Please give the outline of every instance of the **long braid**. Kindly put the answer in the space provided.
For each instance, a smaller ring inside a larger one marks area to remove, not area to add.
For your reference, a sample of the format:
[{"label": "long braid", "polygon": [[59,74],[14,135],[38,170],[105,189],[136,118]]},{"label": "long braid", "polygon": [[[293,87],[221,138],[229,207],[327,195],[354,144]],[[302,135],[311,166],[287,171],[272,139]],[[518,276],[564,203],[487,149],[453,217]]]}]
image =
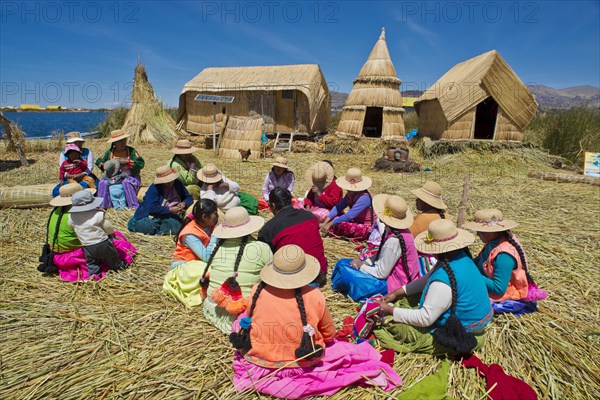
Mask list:
[{"label": "long braid", "polygon": [[234,271],[233,278],[237,277],[237,274],[238,268],[242,258],[246,244],[248,243],[249,235],[243,237],[241,243],[240,248],[236,257],[236,259],[234,265]]},{"label": "long braid", "polygon": [[301,318],[303,332],[301,341],[300,346],[296,349],[295,354],[296,358],[309,359],[317,358],[322,356],[323,352],[322,346],[318,345],[313,347],[313,344],[311,340],[311,336],[307,330],[308,325],[306,313],[302,296],[302,289],[298,287],[295,291],[295,295]]},{"label": "long braid", "polygon": [[[218,251],[221,246],[225,241],[224,239],[218,239],[216,243],[212,253],[207,263],[206,264],[205,268],[201,277],[199,280],[200,285],[203,291],[205,292],[207,288],[209,284],[209,280],[205,278],[211,265]],[[204,292],[203,297],[207,297],[206,296]]]},{"label": "long braid", "polygon": [[520,259],[525,272],[528,283],[535,283],[534,279],[529,273],[528,269],[528,265],[524,251],[520,245],[518,244],[510,230],[506,230],[505,233],[505,237],[508,242],[516,249],[519,254]]},{"label": "long braid", "polygon": [[457,284],[456,279],[454,273],[446,260],[445,259],[440,262],[440,267],[445,271],[448,276],[452,293],[451,313],[454,314],[456,313],[457,295]]},{"label": "long braid", "polygon": [[250,336],[251,324],[251,319],[255,308],[257,303],[258,298],[260,294],[266,285],[262,280],[258,285],[256,290],[252,298],[251,302],[251,306],[248,313],[246,317],[242,318],[240,321],[240,326],[241,328],[239,332],[234,332],[230,333],[229,337],[230,341],[235,348],[244,352],[249,351],[252,347]]},{"label": "long braid", "polygon": [[446,219],[445,213],[444,211],[440,209],[434,208],[434,209],[439,215],[441,219]]}]

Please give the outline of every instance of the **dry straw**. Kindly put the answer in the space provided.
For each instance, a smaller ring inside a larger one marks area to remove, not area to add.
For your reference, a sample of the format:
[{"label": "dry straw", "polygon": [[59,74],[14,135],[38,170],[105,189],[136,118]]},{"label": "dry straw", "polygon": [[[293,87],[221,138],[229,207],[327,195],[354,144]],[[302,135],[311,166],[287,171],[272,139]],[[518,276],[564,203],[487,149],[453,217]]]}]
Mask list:
[{"label": "dry straw", "polygon": [[[172,260],[173,239],[126,232],[126,224],[133,212],[108,211],[107,218],[133,242],[140,252],[132,268],[119,274],[111,273],[99,283],[73,284],[42,276],[35,270],[49,209],[0,210],[0,215],[0,243],[2,251],[0,274],[0,313],[3,343],[0,398],[120,399],[125,398],[164,399],[168,398],[232,400],[242,398],[233,388],[231,364],[234,352],[225,335],[206,322],[201,309],[188,309],[161,293],[163,278]],[[420,187],[427,179],[441,182],[450,212],[455,214],[461,197],[464,173],[472,173],[469,218],[478,208],[498,208],[521,224],[515,230],[527,253],[531,271],[539,285],[548,291],[549,299],[539,304],[540,312],[523,316],[496,316],[489,327],[486,345],[478,354],[485,363],[498,363],[510,374],[529,382],[541,398],[575,399],[600,398],[600,325],[598,299],[600,295],[600,256],[597,245],[600,229],[596,222],[600,209],[597,186],[528,179],[526,174],[532,170],[551,171],[548,157],[534,148],[507,149],[495,153],[470,150],[425,160],[414,151],[410,156],[433,171],[413,174],[392,174],[369,169],[382,152],[375,147],[358,157],[346,154],[286,154],[295,171],[303,171],[314,162],[326,158],[332,160],[338,175],[351,166],[360,168],[373,179],[372,193],[398,194],[414,204],[410,190]],[[373,388],[346,388],[331,399],[390,399],[439,368],[440,361],[424,354],[397,355],[394,366],[405,384],[389,394]],[[268,160],[257,160],[250,164],[214,157],[211,150],[201,150],[196,154],[203,164],[214,162],[245,191],[259,197],[263,177],[270,168]],[[49,181],[45,169],[56,175],[58,152],[31,154],[38,162],[27,168],[0,173],[5,184],[37,184]],[[475,372],[452,363],[448,396],[464,399],[486,399],[485,383]],[[143,184],[148,185],[156,168],[170,159],[170,146],[146,145],[136,147],[148,162],[141,175]],[[338,329],[344,317],[355,313],[355,304],[326,287],[323,291]],[[353,257],[353,244],[325,238],[325,251],[331,268],[340,257]],[[295,195],[301,195],[309,188],[302,178],[296,181]],[[97,155],[106,145],[103,141],[86,141]],[[250,391],[243,398],[267,398]],[[16,156],[0,151],[2,160]],[[481,242],[470,247],[476,254]]]}]

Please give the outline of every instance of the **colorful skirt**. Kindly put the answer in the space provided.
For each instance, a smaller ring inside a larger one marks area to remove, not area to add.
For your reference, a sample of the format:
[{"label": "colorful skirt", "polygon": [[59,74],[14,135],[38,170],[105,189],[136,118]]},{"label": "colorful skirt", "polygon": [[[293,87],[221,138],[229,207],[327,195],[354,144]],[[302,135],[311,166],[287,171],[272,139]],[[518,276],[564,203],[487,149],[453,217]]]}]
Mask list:
[{"label": "colorful skirt", "polygon": [[203,300],[201,296],[201,289],[199,283],[201,277],[206,266],[205,261],[196,260],[183,263],[168,271],[164,279],[163,287],[163,291],[170,296],[179,301],[188,307],[194,307],[202,304]]},{"label": "colorful skirt", "polygon": [[[74,282],[83,281],[88,279],[88,268],[86,262],[86,257],[82,247],[66,253],[54,253],[53,263],[57,266],[58,270],[59,278],[64,281]],[[137,254],[137,250],[125,237],[122,233],[115,231],[113,242],[121,260],[125,261],[129,264],[133,262],[133,257]],[[101,263],[101,276],[104,277],[109,269],[108,265],[104,262]]]},{"label": "colorful skirt", "polygon": [[378,294],[385,295],[388,293],[387,280],[380,280],[371,275],[365,273],[350,266],[351,258],[345,258],[338,261],[333,270],[331,279],[333,290],[339,292],[355,301],[360,302],[366,299],[374,296]]},{"label": "colorful skirt", "polygon": [[[141,186],[141,180],[140,176],[127,176],[121,183],[125,200],[128,207],[136,209],[140,206],[137,198],[137,194]],[[102,197],[103,201],[99,208],[103,209],[112,208],[114,207],[109,191],[109,183],[107,178],[103,177],[98,183],[98,190],[96,194],[97,197]]]},{"label": "colorful skirt", "polygon": [[[311,206],[310,212],[316,217],[320,224],[322,222],[329,216],[330,210],[323,208],[315,206]],[[293,201],[293,207],[297,209],[305,209],[304,200]]]},{"label": "colorful skirt", "polygon": [[299,399],[314,396],[329,396],[348,386],[355,385],[374,385],[386,391],[390,390],[402,384],[402,380],[391,366],[381,361],[381,355],[367,342],[356,344],[340,341],[334,343],[326,348],[323,359],[317,364],[311,367],[284,368],[279,370],[257,366],[244,359],[237,351],[235,355],[233,364],[234,374],[234,387],[238,392],[247,391],[255,391],[277,397],[291,399]]},{"label": "colorful skirt", "polygon": [[329,236],[343,238],[347,239],[354,242],[360,242],[364,241],[368,239],[372,229],[372,226],[368,225],[350,222],[343,222],[332,226],[330,231]]}]

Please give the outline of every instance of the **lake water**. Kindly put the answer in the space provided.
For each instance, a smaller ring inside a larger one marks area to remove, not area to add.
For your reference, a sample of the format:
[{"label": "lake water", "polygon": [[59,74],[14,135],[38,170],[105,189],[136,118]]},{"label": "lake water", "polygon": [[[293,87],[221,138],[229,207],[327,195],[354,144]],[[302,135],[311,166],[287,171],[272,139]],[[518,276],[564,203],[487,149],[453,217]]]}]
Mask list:
[{"label": "lake water", "polygon": [[[71,131],[88,132],[96,131],[98,124],[104,120],[108,114],[107,112],[3,112],[4,116],[20,126],[27,138],[44,138],[51,137],[53,132],[60,131],[66,133]],[[0,127],[0,132],[3,132]]]}]

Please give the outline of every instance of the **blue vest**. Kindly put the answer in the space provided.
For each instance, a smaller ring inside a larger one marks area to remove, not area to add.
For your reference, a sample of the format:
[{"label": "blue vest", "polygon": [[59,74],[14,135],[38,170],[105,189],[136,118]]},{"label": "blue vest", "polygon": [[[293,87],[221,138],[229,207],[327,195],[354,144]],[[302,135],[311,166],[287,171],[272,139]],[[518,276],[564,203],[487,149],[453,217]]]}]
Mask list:
[{"label": "blue vest", "polygon": [[[454,273],[457,286],[457,295],[456,316],[468,332],[477,331],[484,327],[491,321],[493,314],[488,294],[483,277],[479,272],[476,266],[471,259],[467,256],[465,252],[460,252],[454,259],[449,262],[450,267]],[[440,268],[431,274],[421,297],[420,304],[421,308],[424,301],[430,284],[435,281],[440,281],[450,286],[449,278],[446,272]],[[450,315],[450,309],[447,309],[433,325],[432,328],[438,327],[442,326]]]}]

